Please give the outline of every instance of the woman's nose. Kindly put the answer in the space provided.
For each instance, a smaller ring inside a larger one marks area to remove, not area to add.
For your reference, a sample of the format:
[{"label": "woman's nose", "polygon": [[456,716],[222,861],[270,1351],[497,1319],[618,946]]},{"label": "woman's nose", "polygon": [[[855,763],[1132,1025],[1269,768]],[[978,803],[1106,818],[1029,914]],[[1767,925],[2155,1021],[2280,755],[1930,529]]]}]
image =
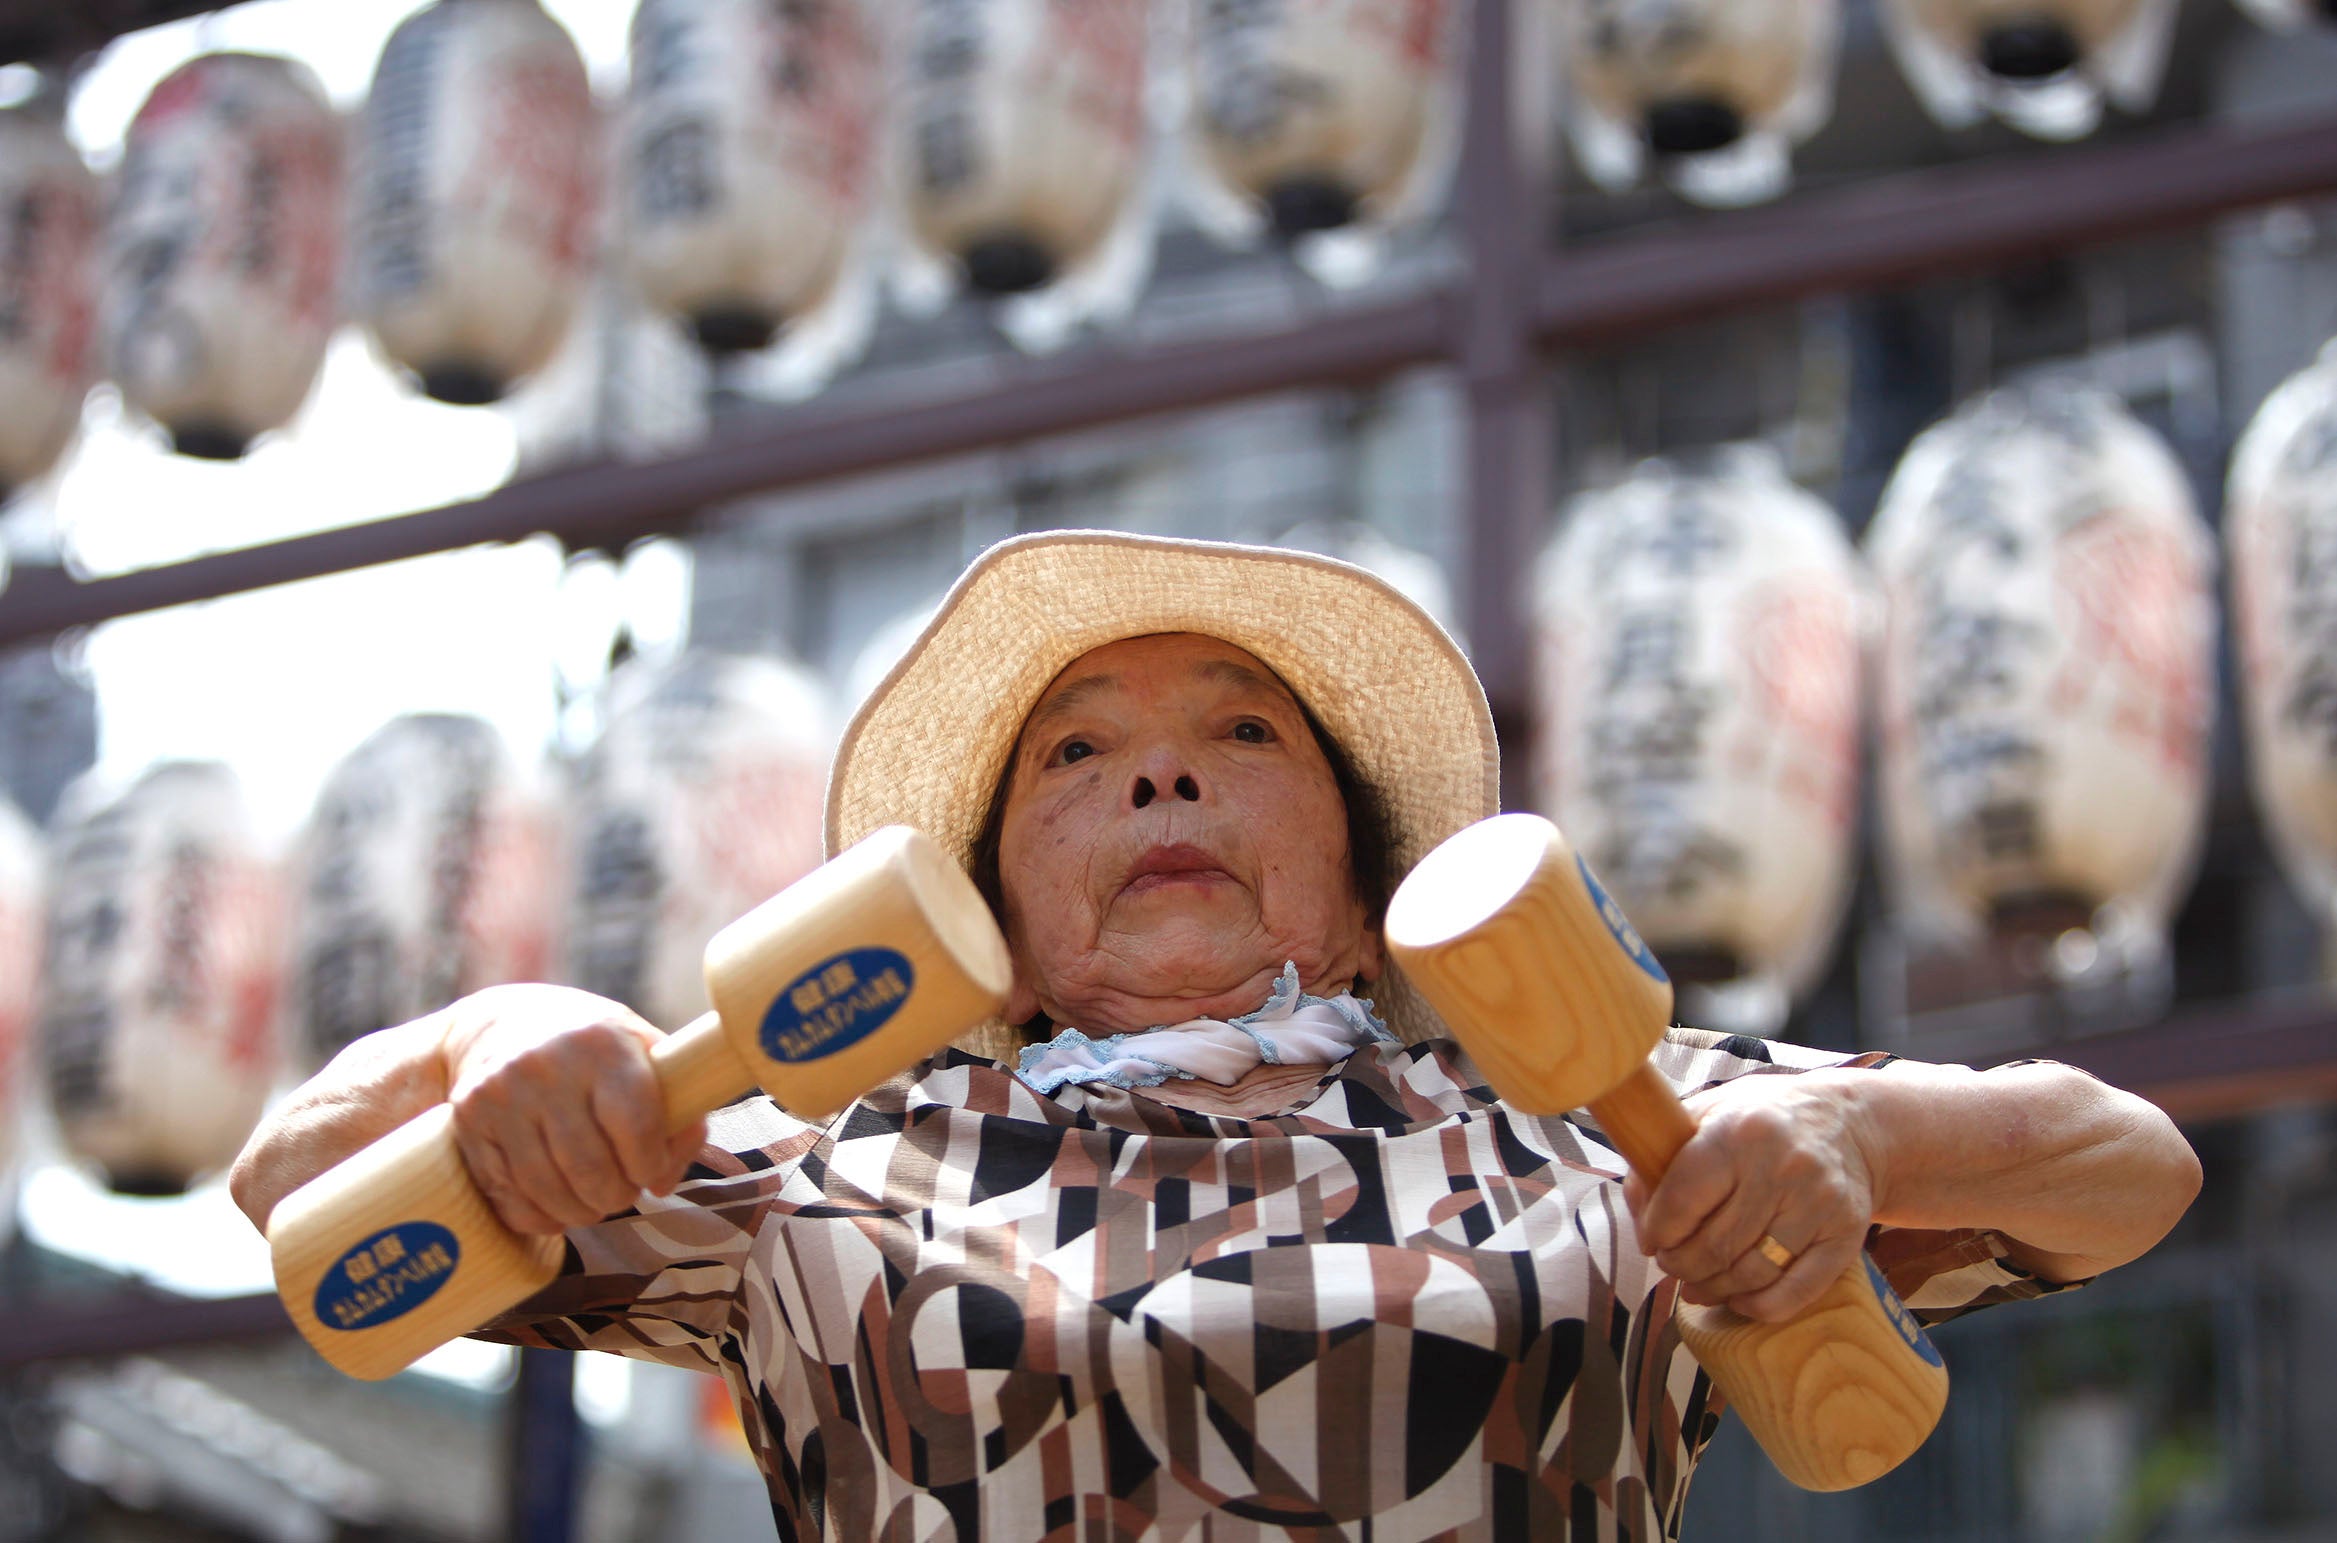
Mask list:
[{"label": "woman's nose", "polygon": [[1178,758],[1162,753],[1155,753],[1132,779],[1129,792],[1129,804],[1132,809],[1145,809],[1157,799],[1167,797],[1189,802],[1199,802],[1203,794],[1195,776],[1181,764]]}]

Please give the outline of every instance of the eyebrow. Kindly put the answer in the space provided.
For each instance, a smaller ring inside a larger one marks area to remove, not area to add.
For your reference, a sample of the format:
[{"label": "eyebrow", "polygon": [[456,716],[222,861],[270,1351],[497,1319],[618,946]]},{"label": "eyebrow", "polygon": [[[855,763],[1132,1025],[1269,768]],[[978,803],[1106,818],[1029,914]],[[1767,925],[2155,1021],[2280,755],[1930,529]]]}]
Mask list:
[{"label": "eyebrow", "polygon": [[1104,673],[1081,676],[1066,683],[1054,692],[1029,717],[1023,731],[1025,739],[1057,718],[1075,711],[1080,705],[1096,696],[1121,689],[1122,683],[1118,676]]},{"label": "eyebrow", "polygon": [[[1118,675],[1098,673],[1075,678],[1054,691],[1026,720],[1020,741],[1027,745],[1054,720],[1069,715],[1093,698],[1121,690],[1124,683]],[[1232,659],[1211,658],[1198,661],[1194,667],[1195,678],[1234,688],[1252,690],[1276,699],[1295,701],[1288,689],[1277,679]]]}]

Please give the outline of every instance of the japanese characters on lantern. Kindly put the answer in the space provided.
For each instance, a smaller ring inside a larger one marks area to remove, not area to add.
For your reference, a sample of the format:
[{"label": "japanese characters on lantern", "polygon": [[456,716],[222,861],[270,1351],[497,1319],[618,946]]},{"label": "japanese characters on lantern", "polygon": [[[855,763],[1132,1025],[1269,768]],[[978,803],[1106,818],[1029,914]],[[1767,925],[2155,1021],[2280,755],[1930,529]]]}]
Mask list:
[{"label": "japanese characters on lantern", "polygon": [[343,129],[308,68],[281,58],[223,52],[193,59],[158,83],[131,125],[107,222],[103,311],[105,363],[128,403],[164,425],[179,453],[235,460],[259,434],[287,423],[307,397],[340,314],[344,172]]},{"label": "japanese characters on lantern", "polygon": [[74,435],[96,368],[95,327],[99,266],[100,205],[96,182],[62,131],[51,104],[35,104],[0,112],[0,500],[52,467]]},{"label": "japanese characters on lantern", "polygon": [[1145,165],[1147,16],[1143,0],[906,0],[901,86],[895,91],[897,180],[909,234],[927,253],[956,265],[974,291],[1012,296],[1048,286],[1096,260],[1137,199]]},{"label": "japanese characters on lantern", "polygon": [[683,319],[703,346],[720,352],[762,348],[784,327],[825,303],[861,251],[875,185],[874,148],[881,102],[879,40],[873,0],[642,0],[632,23],[631,70],[622,146],[624,256],[632,284],[653,307]]},{"label": "japanese characters on lantern", "polygon": [[1991,115],[2033,136],[2061,141],[2083,137],[2098,127],[2105,101],[2133,114],[2147,110],[2156,96],[2173,31],[2176,0],[1882,0],[1881,13],[1885,35],[1906,80],[1933,119],[1948,128],[1965,128]]},{"label": "japanese characters on lantern", "polygon": [[567,33],[532,0],[440,0],[401,23],[384,48],[359,125],[353,224],[354,307],[389,358],[413,371],[428,396],[468,406],[498,400],[520,379],[544,365],[563,342],[586,290],[594,260],[600,162],[596,113],[582,60]]},{"label": "japanese characters on lantern", "polygon": [[176,762],[156,766],[119,798],[60,818],[55,838],[37,1037],[49,1107],[65,1149],[100,1170],[113,1189],[136,1195],[175,1195],[232,1160],[260,1115],[279,1063],[275,1018],[281,966],[277,881],[260,854],[236,780],[216,763]]},{"label": "japanese characters on lantern", "polygon": [[2291,377],[2268,397],[2234,450],[2223,524],[2230,566],[2242,706],[2252,784],[2278,859],[2324,925],[2337,929],[2337,343],[2331,343],[2313,365]]},{"label": "japanese characters on lantern", "polygon": [[1577,499],[1536,575],[1536,697],[1540,720],[1537,802],[1559,823],[1692,999],[1682,1009],[1692,1022],[1765,1034],[1783,1027],[1794,994],[1815,980],[1832,948],[1853,874],[1858,792],[1860,682],[1865,594],[1855,558],[1830,508],[1790,483],[1773,453],[1750,445],[1643,464],[1621,485]]},{"label": "japanese characters on lantern", "polygon": [[1866,549],[1886,590],[1889,620],[1880,668],[1880,782],[1889,868],[1913,931],[1955,940],[1990,925],[2039,930],[2089,928],[2136,965],[2163,954],[2163,927],[2192,877],[2205,808],[2213,691],[2212,547],[2178,463],[2160,440],[2105,394],[2051,386],[1990,393],[1919,436],[1891,478]]},{"label": "japanese characters on lantern", "polygon": [[1421,203],[1424,186],[1441,175],[1455,139],[1455,75],[1465,31],[1458,0],[1198,0],[1192,11],[1190,126],[1199,157],[1213,179],[1284,240],[1364,222],[1385,223]]},{"label": "japanese characters on lantern", "polygon": [[1638,182],[1650,159],[1681,195],[1709,205],[1744,205],[1776,196],[1790,184],[1789,149],[1821,128],[1830,112],[1840,20],[1837,0],[1560,0],[1562,32],[1572,87],[1568,116],[1570,136],[1585,173],[1612,192]]},{"label": "japanese characters on lantern", "polygon": [[705,946],[720,928],[817,866],[822,856],[822,813],[827,766],[833,743],[826,703],[817,683],[802,670],[771,659],[692,652],[671,661],[631,665],[611,683],[608,727],[579,770],[570,815],[565,980],[625,1003],[662,1028],[678,1028],[707,1009],[702,963]]},{"label": "japanese characters on lantern", "polygon": [[414,1019],[488,985],[545,978],[549,967],[553,877],[549,815],[492,727],[478,718],[418,713],[398,718],[378,730],[336,768],[319,794],[299,855],[291,1006],[298,1055],[313,1068],[365,1033]]}]

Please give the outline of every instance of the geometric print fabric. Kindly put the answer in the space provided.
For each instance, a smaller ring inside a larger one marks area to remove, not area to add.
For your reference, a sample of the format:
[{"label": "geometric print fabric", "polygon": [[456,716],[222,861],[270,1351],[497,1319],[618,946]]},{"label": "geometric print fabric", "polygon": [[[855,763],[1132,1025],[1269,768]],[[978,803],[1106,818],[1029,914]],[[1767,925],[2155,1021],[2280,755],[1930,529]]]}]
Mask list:
[{"label": "geometric print fabric", "polygon": [[[1200,1115],[1097,1084],[1039,1096],[998,1063],[952,1051],[812,1128],[755,1098],[716,1115],[709,1145],[676,1194],[571,1234],[568,1268],[554,1285],[492,1328],[489,1338],[640,1356],[724,1376],[768,1482],[781,1539],[921,1540],[1542,1540],[1645,1543],[1676,1536],[1687,1480],[1721,1410],[1671,1326],[1678,1287],[1639,1253],[1620,1194],[1624,1166],[1586,1116],[1519,1116],[1497,1104],[1457,1045],[1360,1050],[1286,1111],[1260,1120]],[[1925,1321],[2054,1289],[2005,1265],[1990,1234],[1877,1232],[1873,1256]],[[1881,1062],[1675,1028],[1653,1052],[1655,1065],[1682,1092],[1740,1075]]]}]

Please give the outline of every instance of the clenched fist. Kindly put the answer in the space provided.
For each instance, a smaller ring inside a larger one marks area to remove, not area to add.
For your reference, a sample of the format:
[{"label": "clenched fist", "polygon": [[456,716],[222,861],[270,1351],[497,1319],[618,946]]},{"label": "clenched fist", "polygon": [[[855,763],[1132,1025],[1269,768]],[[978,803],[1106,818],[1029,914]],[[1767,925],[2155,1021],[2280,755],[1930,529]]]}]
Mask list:
[{"label": "clenched fist", "polygon": [[703,1118],[668,1136],[649,1051],[663,1036],[620,1003],[565,987],[517,984],[476,993],[449,1008],[441,1046],[455,1134],[473,1179],[506,1224],[520,1233],[554,1234],[630,1207],[642,1191],[669,1194],[706,1138]]},{"label": "clenched fist", "polygon": [[[1643,1247],[1664,1271],[1680,1279],[1687,1302],[1725,1305],[1748,1318],[1776,1322],[1793,1319],[1853,1263],[1880,1206],[1879,1145],[1862,1126],[1867,1116],[1857,1095],[1875,1071],[1849,1070],[1743,1077],[1686,1099],[1699,1128],[1653,1189],[1634,1173],[1624,1190]],[[1762,1250],[1766,1236],[1792,1256],[1783,1267]]]}]

